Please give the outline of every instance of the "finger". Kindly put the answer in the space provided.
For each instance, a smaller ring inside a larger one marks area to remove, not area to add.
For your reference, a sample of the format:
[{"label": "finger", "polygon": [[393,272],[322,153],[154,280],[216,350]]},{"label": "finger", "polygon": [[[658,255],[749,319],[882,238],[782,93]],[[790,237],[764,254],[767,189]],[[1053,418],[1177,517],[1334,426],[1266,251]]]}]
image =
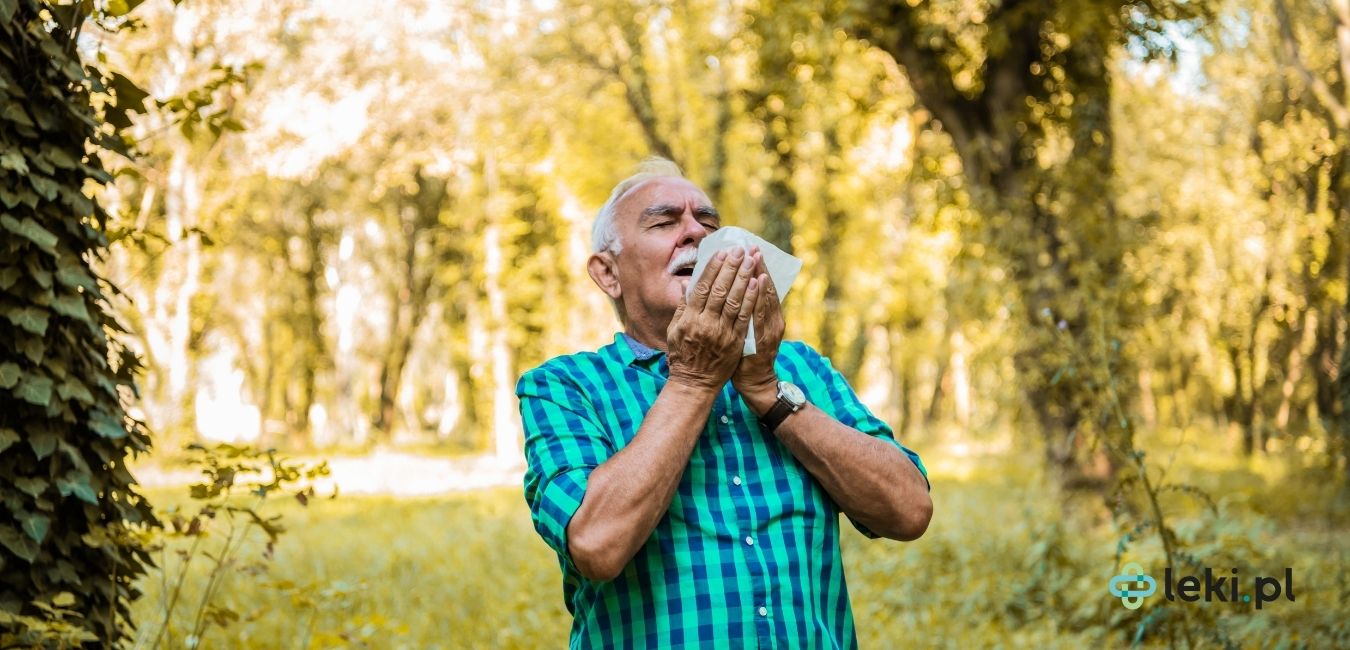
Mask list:
[{"label": "finger", "polygon": [[763,273],[767,273],[767,268],[765,264],[762,252],[756,247],[751,248],[751,254],[754,259],[756,274]]},{"label": "finger", "polygon": [[761,298],[758,302],[755,314],[755,323],[764,323],[768,317],[769,310],[771,305],[774,301],[775,295],[773,291],[772,281],[770,277],[767,273],[763,273],[758,276],[759,293],[761,294]]},{"label": "finger", "polygon": [[[769,277],[770,281],[772,276],[768,276],[768,271],[766,263],[761,252],[757,251],[754,254],[754,267],[753,272],[756,277],[763,275]],[[763,293],[765,288],[761,286],[761,293]]]},{"label": "finger", "polygon": [[743,256],[743,251],[738,249],[729,253],[724,259],[713,282],[704,307],[705,312],[720,315],[729,291]]},{"label": "finger", "polygon": [[753,278],[748,282],[744,299],[737,314],[735,326],[738,337],[743,339],[762,293],[762,285],[758,278]]},{"label": "finger", "polygon": [[744,256],[737,268],[736,274],[731,287],[727,295],[723,310],[724,317],[735,318],[742,306],[749,283],[754,279],[753,260],[751,256]]},{"label": "finger", "polygon": [[694,290],[688,306],[696,312],[703,310],[714,282],[726,256],[726,251],[720,251],[712,256],[699,278],[697,278]]}]

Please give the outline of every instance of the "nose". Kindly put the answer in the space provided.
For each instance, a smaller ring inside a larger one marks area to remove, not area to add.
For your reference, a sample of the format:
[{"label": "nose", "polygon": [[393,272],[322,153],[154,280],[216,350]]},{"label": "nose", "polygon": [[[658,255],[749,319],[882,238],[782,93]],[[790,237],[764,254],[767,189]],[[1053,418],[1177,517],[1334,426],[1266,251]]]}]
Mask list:
[{"label": "nose", "polygon": [[696,246],[709,234],[705,227],[699,222],[690,209],[686,209],[686,211],[681,215],[678,248],[683,248],[687,246]]}]

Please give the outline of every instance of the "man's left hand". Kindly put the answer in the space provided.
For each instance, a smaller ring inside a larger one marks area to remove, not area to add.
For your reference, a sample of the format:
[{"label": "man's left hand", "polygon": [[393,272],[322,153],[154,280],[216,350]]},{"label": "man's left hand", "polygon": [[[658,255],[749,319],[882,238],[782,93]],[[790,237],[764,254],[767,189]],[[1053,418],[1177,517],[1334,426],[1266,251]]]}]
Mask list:
[{"label": "man's left hand", "polygon": [[761,287],[760,296],[753,319],[756,353],[742,358],[731,379],[733,386],[751,408],[761,417],[772,407],[777,398],[777,385],[778,379],[775,364],[785,328],[779,297],[768,273],[758,246],[751,250],[755,260],[755,273]]}]

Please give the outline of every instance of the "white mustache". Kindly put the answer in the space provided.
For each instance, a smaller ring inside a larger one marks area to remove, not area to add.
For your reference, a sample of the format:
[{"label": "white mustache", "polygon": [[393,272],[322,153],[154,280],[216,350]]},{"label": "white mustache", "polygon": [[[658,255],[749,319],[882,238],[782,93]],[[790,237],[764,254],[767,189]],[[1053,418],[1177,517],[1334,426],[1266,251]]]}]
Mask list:
[{"label": "white mustache", "polygon": [[698,252],[696,248],[691,249],[686,249],[677,254],[668,267],[668,273],[674,274],[683,265],[696,263]]}]

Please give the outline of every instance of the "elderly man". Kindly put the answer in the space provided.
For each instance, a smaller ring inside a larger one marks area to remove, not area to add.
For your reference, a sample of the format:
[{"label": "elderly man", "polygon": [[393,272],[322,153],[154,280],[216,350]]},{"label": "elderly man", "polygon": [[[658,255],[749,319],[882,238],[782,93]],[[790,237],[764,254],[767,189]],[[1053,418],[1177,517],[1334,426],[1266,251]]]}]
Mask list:
[{"label": "elderly man", "polygon": [[[573,647],[857,647],[840,552],[840,511],[866,536],[909,541],[924,534],[932,514],[926,471],[917,455],[896,442],[891,429],[868,410],[829,362],[803,342],[783,341],[784,323],[777,297],[758,250],[718,253],[697,280],[691,277],[699,242],[722,224],[709,199],[669,161],[651,160],[618,185],[597,216],[588,273],[613,302],[625,329],[601,349],[554,358],[522,375],[517,387],[525,433],[525,494],[537,531],[560,558]],[[741,357],[750,318],[754,318],[757,354]],[[688,282],[697,283],[686,301]]]}]

